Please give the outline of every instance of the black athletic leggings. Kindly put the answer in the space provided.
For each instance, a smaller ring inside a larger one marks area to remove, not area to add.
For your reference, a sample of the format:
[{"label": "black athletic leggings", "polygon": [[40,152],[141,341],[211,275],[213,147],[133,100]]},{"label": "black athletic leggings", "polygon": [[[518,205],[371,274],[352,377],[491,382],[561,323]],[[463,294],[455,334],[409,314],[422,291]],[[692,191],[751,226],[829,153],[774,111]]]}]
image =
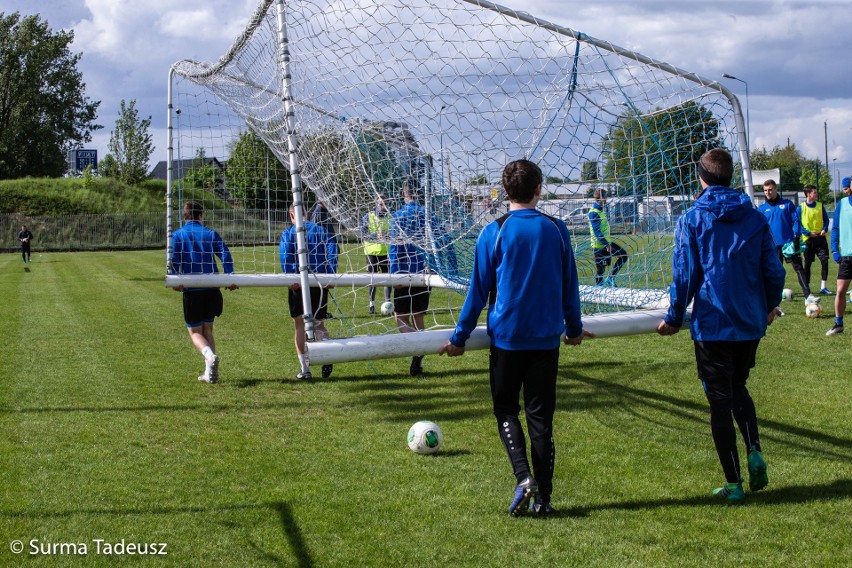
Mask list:
[{"label": "black athletic leggings", "polygon": [[760,339],[748,341],[694,341],[696,359],[699,378],[702,382],[711,409],[711,432],[720,462],[728,483],[735,483],[741,481],[739,456],[736,444],[735,418],[748,453],[752,447],[760,451],[760,444],[755,406],[746,386],[750,370],[755,364],[755,356]]},{"label": "black athletic leggings", "polygon": [[547,350],[509,351],[492,346],[490,353],[490,382],[494,411],[500,435],[518,483],[531,474],[526,452],[526,439],[519,418],[520,409],[519,400],[520,393],[523,388],[525,415],[530,438],[531,454],[534,475],[544,502],[548,501],[552,492],[555,451],[552,433],[556,391],[556,379],[558,368],[559,348]]}]

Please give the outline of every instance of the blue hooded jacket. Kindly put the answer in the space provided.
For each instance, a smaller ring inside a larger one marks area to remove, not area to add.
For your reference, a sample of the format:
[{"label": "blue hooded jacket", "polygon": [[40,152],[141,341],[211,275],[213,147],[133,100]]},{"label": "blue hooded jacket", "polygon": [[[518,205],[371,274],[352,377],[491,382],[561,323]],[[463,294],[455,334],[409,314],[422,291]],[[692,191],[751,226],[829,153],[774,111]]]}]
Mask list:
[{"label": "blue hooded jacket", "polygon": [[677,223],[673,259],[673,280],[670,290],[670,307],[665,322],[672,326],[681,328],[686,307],[692,302],[691,337],[698,341],[744,341],[762,338],[765,334],[769,312],[779,305],[782,294],[786,273],[778,258],[773,237],[765,216],[753,207],[747,195],[733,189],[721,186],[709,186]]}]

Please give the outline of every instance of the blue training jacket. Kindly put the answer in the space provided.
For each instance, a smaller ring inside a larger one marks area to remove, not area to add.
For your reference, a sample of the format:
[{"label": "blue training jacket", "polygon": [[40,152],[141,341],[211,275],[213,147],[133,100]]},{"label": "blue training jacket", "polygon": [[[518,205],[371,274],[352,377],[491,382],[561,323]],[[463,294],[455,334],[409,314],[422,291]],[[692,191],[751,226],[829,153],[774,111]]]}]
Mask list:
[{"label": "blue training jacket", "polygon": [[[830,236],[830,244],[832,253],[836,253],[842,256],[852,256],[852,250],[841,250],[841,231],[848,233],[852,232],[848,223],[844,223],[842,220],[843,215],[849,213],[849,208],[852,207],[852,196],[845,197],[838,201],[833,217],[833,227]],[[851,241],[852,237],[848,237]]]},{"label": "blue training jacket", "polygon": [[[322,227],[310,221],[305,221],[306,241],[308,251],[308,264],[312,272],[322,274],[331,274],[337,272],[338,250],[337,239]],[[282,272],[290,274],[298,273],[298,263],[296,233],[296,228],[294,224],[283,231],[279,243],[279,253]]]},{"label": "blue training jacket", "polygon": [[[496,221],[486,226],[479,235],[475,249],[474,266],[469,289],[455,332],[449,341],[462,348],[476,325],[482,309],[488,304],[487,327],[492,345],[505,350],[544,350],[559,347],[563,333],[572,338],[582,334],[582,326],[577,271],[568,231],[564,223],[545,215],[534,209],[521,209],[508,212],[502,225]],[[496,295],[489,301],[493,290]]]},{"label": "blue training jacket", "polygon": [[174,232],[172,236],[172,247],[171,267],[174,274],[202,274],[219,273],[215,257],[218,256],[221,260],[224,273],[232,273],[234,269],[233,259],[229,250],[220,236],[217,232],[194,220],[188,222],[182,227]]},{"label": "blue training jacket", "polygon": [[670,290],[670,307],[665,320],[670,326],[681,327],[686,306],[693,301],[691,327],[692,339],[700,341],[742,341],[758,339],[765,335],[768,315],[780,302],[785,280],[785,271],[778,258],[775,243],[765,216],[754,209],[747,195],[728,187],[710,186],[677,222],[673,258],[673,280]]},{"label": "blue training jacket", "polygon": [[425,208],[413,202],[406,202],[404,206],[392,215],[390,236],[393,241],[404,239],[407,243],[399,244],[391,244],[389,248],[390,273],[418,273],[426,270],[426,258],[422,251],[410,242],[423,243],[426,239],[426,225]]},{"label": "blue training jacket", "polygon": [[766,202],[760,205],[758,209],[767,219],[776,246],[780,247],[794,240],[799,240],[799,227],[800,227],[798,211],[797,207],[788,199],[782,198],[779,196],[774,203]]}]

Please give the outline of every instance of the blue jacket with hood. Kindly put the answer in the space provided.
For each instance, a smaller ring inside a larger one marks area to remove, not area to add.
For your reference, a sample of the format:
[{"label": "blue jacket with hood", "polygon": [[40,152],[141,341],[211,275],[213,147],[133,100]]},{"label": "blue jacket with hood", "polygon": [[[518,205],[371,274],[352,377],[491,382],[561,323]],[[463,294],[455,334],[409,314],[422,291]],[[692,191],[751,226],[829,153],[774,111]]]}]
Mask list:
[{"label": "blue jacket with hood", "polygon": [[686,307],[693,301],[690,331],[695,341],[744,341],[762,338],[765,334],[769,312],[779,305],[785,281],[785,271],[778,258],[773,237],[765,216],[755,209],[747,196],[736,190],[721,186],[709,186],[677,223],[673,259],[673,280],[670,290],[670,307],[665,321],[670,325],[681,328]]}]

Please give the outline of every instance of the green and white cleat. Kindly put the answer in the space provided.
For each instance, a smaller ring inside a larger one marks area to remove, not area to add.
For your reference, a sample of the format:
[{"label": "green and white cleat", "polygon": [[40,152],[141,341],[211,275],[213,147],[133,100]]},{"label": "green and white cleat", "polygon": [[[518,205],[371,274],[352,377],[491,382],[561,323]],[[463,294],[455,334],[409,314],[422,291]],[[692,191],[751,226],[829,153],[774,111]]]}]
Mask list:
[{"label": "green and white cleat", "polygon": [[764,488],[768,485],[767,465],[760,451],[753,448],[747,457],[749,476],[749,483],[750,491],[754,492]]},{"label": "green and white cleat", "polygon": [[745,498],[745,494],[741,483],[727,483],[722,487],[712,490],[713,495],[725,500],[728,504],[741,504]]}]

